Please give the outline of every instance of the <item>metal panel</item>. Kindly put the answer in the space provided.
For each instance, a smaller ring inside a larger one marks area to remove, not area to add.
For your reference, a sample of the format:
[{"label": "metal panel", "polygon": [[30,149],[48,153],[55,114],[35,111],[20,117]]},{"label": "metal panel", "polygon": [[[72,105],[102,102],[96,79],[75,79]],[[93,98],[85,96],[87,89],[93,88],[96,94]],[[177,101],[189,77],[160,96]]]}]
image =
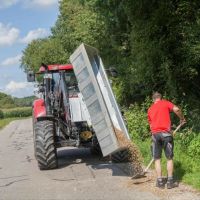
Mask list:
[{"label": "metal panel", "polygon": [[70,110],[71,118],[72,122],[78,122],[87,121],[88,125],[92,125],[91,122],[90,116],[88,112],[88,110],[83,100],[83,97],[81,93],[78,93],[78,97],[70,98],[69,97]]},{"label": "metal panel", "polygon": [[96,133],[103,155],[105,156],[116,151],[120,149],[117,139],[115,131],[117,129],[124,133],[127,138],[129,138],[129,136],[120,112],[111,88],[103,66],[103,64],[97,50],[94,48],[83,44],[82,43],[70,57],[70,60],[73,66],[76,77],[78,81],[79,90],[82,94],[90,115],[93,127]]}]

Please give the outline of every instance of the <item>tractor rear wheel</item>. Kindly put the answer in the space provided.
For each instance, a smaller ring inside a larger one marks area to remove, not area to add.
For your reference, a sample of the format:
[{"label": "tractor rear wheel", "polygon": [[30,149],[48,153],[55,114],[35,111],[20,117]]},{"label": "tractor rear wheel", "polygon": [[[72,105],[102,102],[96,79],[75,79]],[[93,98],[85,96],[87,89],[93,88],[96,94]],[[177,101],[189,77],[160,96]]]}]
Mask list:
[{"label": "tractor rear wheel", "polygon": [[112,154],[111,156],[112,162],[118,163],[125,162],[129,162],[130,158],[129,160],[129,153],[127,149],[122,149],[124,150],[121,150],[117,152]]},{"label": "tractor rear wheel", "polygon": [[34,144],[35,156],[38,162],[38,165],[41,171],[42,170],[54,169],[58,167],[57,156],[57,152],[56,150],[54,138],[55,138],[54,133],[54,124],[52,121],[48,120],[43,120],[45,121],[39,121],[34,124]]}]

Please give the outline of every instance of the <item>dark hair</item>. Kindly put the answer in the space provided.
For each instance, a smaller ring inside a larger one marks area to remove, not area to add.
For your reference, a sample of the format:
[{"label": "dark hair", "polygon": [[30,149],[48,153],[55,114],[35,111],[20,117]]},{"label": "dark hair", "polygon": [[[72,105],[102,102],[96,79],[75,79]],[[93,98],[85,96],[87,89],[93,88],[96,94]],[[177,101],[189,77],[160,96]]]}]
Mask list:
[{"label": "dark hair", "polygon": [[162,95],[158,92],[153,92],[152,98],[154,102],[156,99],[162,99]]}]

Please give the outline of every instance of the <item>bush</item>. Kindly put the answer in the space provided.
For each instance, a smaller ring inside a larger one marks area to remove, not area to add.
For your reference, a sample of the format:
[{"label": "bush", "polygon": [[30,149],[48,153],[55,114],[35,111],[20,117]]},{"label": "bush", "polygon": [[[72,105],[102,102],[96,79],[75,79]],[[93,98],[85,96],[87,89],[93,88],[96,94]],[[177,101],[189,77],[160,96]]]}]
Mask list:
[{"label": "bush", "polygon": [[191,141],[189,146],[188,147],[188,153],[191,157],[195,158],[199,158],[200,156],[200,135],[199,133],[197,137],[196,137]]},{"label": "bush", "polygon": [[191,129],[191,128],[186,127],[184,128],[176,134],[176,139],[178,144],[179,143],[182,147],[182,148],[187,149],[193,139],[195,139],[197,135],[198,134]]},{"label": "bush", "polygon": [[4,118],[4,114],[2,110],[0,110],[0,119],[3,119]]},{"label": "bush", "polygon": [[126,110],[125,115],[128,125],[129,132],[132,139],[134,139],[145,140],[145,139],[150,137],[150,133],[149,126],[147,119],[147,111],[151,103],[150,99],[148,97],[145,102],[142,104],[141,105],[137,104],[131,105],[127,111]]}]

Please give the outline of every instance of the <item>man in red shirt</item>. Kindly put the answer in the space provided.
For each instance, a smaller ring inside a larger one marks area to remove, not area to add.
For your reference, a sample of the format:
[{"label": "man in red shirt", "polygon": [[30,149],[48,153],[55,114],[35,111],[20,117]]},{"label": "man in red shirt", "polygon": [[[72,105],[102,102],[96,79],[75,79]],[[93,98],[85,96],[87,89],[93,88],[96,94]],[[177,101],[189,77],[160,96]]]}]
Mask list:
[{"label": "man in red shirt", "polygon": [[167,188],[170,189],[177,186],[174,181],[173,178],[173,146],[174,148],[173,138],[171,132],[171,127],[170,112],[174,112],[180,119],[180,123],[185,123],[185,119],[181,111],[177,106],[170,102],[166,100],[162,100],[162,96],[159,92],[155,92],[152,97],[154,102],[148,110],[148,121],[150,126],[152,137],[152,149],[153,157],[155,161],[155,167],[157,175],[157,179],[156,186],[160,188],[164,188],[165,187],[165,183],[163,179],[162,180],[161,159],[162,149],[164,149],[165,155],[167,159],[167,171],[168,175],[167,182]]}]

